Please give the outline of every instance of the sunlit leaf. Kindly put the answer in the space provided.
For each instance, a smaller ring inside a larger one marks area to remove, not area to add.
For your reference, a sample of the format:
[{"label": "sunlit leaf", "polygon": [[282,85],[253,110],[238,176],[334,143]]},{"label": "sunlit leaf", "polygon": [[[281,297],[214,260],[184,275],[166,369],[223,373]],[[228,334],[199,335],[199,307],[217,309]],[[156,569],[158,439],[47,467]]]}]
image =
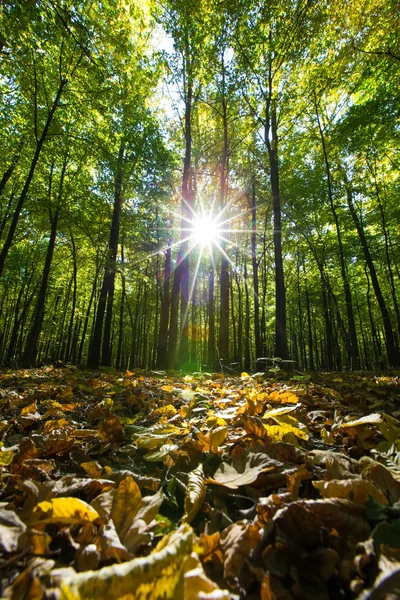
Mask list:
[{"label": "sunlit leaf", "polygon": [[71,498],[53,498],[52,500],[40,502],[34,509],[32,515],[30,525],[49,523],[72,524],[77,523],[98,521],[100,515],[87,503],[77,498],[69,497]]},{"label": "sunlit leaf", "polygon": [[122,564],[106,567],[96,571],[90,571],[64,578],[61,590],[63,600],[69,600],[72,596],[77,600],[98,600],[102,598],[117,600],[124,598],[132,600],[145,600],[149,598],[156,600],[184,600],[184,559],[191,553],[193,544],[193,535],[191,527],[185,524],[176,531],[164,537],[161,544],[149,556],[137,558]]},{"label": "sunlit leaf", "polygon": [[268,455],[259,453],[244,453],[234,460],[232,464],[222,463],[215,473],[213,478],[209,478],[207,482],[224,486],[232,489],[236,489],[241,486],[248,485],[252,483],[256,480],[260,473],[271,471],[278,467],[284,466],[283,464],[270,458]]},{"label": "sunlit leaf", "polygon": [[185,511],[182,521],[189,523],[192,521],[200,509],[202,507],[206,491],[204,476],[203,466],[201,463],[197,468],[189,473],[187,487],[185,495],[184,507]]},{"label": "sunlit leaf", "polygon": [[370,497],[383,504],[388,504],[388,501],[385,495],[370,482],[363,479],[355,479],[335,480],[335,479],[327,482],[323,481],[313,481],[314,487],[318,489],[323,498],[341,498],[350,500],[357,504],[365,504],[369,497]]}]

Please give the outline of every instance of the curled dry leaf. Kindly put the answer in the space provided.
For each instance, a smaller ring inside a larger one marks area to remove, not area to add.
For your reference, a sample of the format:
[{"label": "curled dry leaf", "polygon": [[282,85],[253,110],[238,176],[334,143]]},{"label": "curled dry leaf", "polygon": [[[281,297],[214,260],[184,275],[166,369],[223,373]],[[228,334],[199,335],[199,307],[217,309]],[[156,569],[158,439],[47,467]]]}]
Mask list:
[{"label": "curled dry leaf", "polygon": [[189,473],[187,486],[184,503],[185,513],[182,519],[182,522],[190,523],[194,518],[200,509],[203,503],[206,491],[204,476],[203,466],[201,463],[195,470]]}]

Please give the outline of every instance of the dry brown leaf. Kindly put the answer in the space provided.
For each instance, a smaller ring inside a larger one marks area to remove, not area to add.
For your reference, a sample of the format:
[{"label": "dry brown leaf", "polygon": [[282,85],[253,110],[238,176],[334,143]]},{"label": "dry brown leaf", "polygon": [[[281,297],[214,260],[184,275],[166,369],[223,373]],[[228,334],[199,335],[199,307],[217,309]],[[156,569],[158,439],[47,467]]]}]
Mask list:
[{"label": "dry brown leaf", "polygon": [[241,486],[248,485],[254,482],[261,473],[274,470],[275,468],[282,467],[283,463],[270,458],[268,455],[260,453],[253,453],[249,452],[238,456],[231,465],[223,462],[215,473],[213,478],[208,478],[207,483],[212,483],[224,486],[232,489],[236,489]]},{"label": "dry brown leaf", "polygon": [[362,475],[376,486],[380,490],[386,494],[392,504],[396,502],[400,499],[400,482],[395,479],[390,471],[385,466],[369,457],[363,457],[360,461]]},{"label": "dry brown leaf", "polygon": [[224,578],[238,577],[241,569],[251,550],[257,547],[261,538],[261,533],[258,527],[250,522],[239,521],[227,527],[221,534],[221,546],[224,556]]},{"label": "dry brown leaf", "polygon": [[21,521],[14,511],[0,508],[0,551],[12,553],[17,551],[18,547],[18,542],[20,535],[24,533],[26,529],[26,525]]},{"label": "dry brown leaf", "polygon": [[371,530],[365,515],[365,507],[343,499],[324,499],[320,500],[313,500],[299,501],[309,510],[315,513],[321,520],[328,529],[334,529],[341,535],[346,536],[350,536],[358,541],[363,541],[369,537]]}]

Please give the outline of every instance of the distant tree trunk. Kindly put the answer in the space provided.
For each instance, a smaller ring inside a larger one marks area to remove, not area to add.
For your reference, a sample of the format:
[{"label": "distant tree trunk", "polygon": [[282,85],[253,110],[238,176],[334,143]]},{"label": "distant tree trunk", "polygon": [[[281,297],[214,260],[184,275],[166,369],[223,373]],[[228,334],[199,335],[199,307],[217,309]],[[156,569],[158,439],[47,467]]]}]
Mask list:
[{"label": "distant tree trunk", "polygon": [[39,337],[42,329],[45,312],[45,306],[50,272],[55,245],[58,222],[60,212],[60,208],[57,208],[54,214],[50,214],[50,223],[51,227],[49,240],[41,283],[37,298],[33,319],[25,344],[25,350],[22,359],[23,366],[34,366],[36,363]]},{"label": "distant tree trunk", "polygon": [[[306,348],[304,340],[303,310],[302,301],[302,297],[300,283],[300,260],[298,257],[297,264],[297,290],[298,308],[297,306],[298,314],[298,336],[295,338],[299,340],[297,345],[298,349],[298,356],[297,361],[301,363],[300,367],[304,370],[307,370],[307,359]],[[301,361],[298,360],[301,359]]]},{"label": "distant tree trunk", "polygon": [[[100,295],[97,308],[95,325],[93,335],[89,349],[88,364],[89,368],[97,368],[100,363],[105,366],[111,366],[111,331],[116,264],[119,236],[120,217],[122,198],[123,167],[125,148],[125,141],[121,140],[116,166],[114,186],[114,202],[112,220],[109,239],[108,252]],[[104,325],[104,335],[103,332],[103,323]]]},{"label": "distant tree trunk", "polygon": [[322,304],[325,324],[326,354],[326,367],[328,371],[333,371],[333,334],[332,321],[330,312],[329,308],[328,297],[326,290],[325,280],[321,276]]},{"label": "distant tree trunk", "polygon": [[163,291],[161,303],[161,307],[160,326],[158,342],[157,359],[157,368],[164,369],[168,367],[167,347],[168,335],[168,323],[169,317],[170,297],[169,288],[170,284],[171,256],[171,248],[168,247],[165,253],[164,280],[163,281]]},{"label": "distant tree trunk", "polygon": [[70,349],[71,349],[73,333],[73,327],[75,316],[77,296],[77,266],[76,247],[74,237],[71,230],[70,234],[72,247],[73,269],[73,283],[72,304],[70,320],[68,330],[67,344],[65,354],[65,360],[67,361],[71,360]]},{"label": "distant tree trunk", "polygon": [[117,343],[116,366],[117,370],[121,368],[121,358],[123,341],[124,323],[125,293],[126,295],[126,284],[124,272],[124,243],[122,240],[121,245],[121,280],[122,285],[120,305],[119,320],[118,339]]},{"label": "distant tree trunk", "polygon": [[211,255],[210,261],[209,278],[207,311],[208,317],[208,338],[207,359],[207,363],[213,370],[216,365],[216,358],[215,347],[216,343],[215,336],[215,316],[214,293],[214,261]]},{"label": "distant tree trunk", "polygon": [[254,324],[255,340],[256,358],[262,357],[262,351],[260,329],[259,302],[259,280],[258,273],[257,250],[257,229],[256,206],[255,182],[253,178],[252,184],[251,203],[252,226],[251,241],[252,261],[253,281],[254,303]]},{"label": "distant tree trunk", "polygon": [[98,278],[100,273],[100,267],[98,263],[99,258],[99,254],[97,251],[96,258],[96,270],[88,305],[86,313],[78,352],[77,359],[78,364],[81,364],[82,360],[83,349],[86,337],[87,330],[90,316],[91,308],[96,292]]},{"label": "distant tree trunk", "polygon": [[56,95],[46,120],[41,136],[36,141],[35,151],[26,180],[17,203],[3,247],[0,253],[0,276],[1,276],[4,268],[4,264],[10,247],[12,243],[19,218],[31,184],[43,145],[46,139],[56,110],[59,104],[60,99],[64,89],[67,84],[67,80],[63,79],[60,82]]},{"label": "distant tree trunk", "polygon": [[359,237],[364,256],[371,278],[372,284],[376,298],[382,317],[385,334],[385,342],[389,365],[393,367],[400,367],[400,360],[399,353],[396,348],[392,325],[387,307],[380,286],[377,275],[363,227],[354,206],[352,189],[345,173],[344,174],[344,181],[346,190],[348,206],[356,229]]},{"label": "distant tree trunk", "polygon": [[250,339],[250,332],[251,328],[250,323],[250,305],[249,292],[247,280],[247,262],[245,262],[244,267],[245,294],[245,337],[244,341],[245,345],[244,350],[244,367],[245,371],[250,370],[251,364]]},{"label": "distant tree trunk", "polygon": [[238,356],[237,337],[237,328],[235,314],[234,292],[233,289],[233,278],[230,278],[230,298],[231,312],[231,316],[233,339],[233,350],[234,362],[241,364],[241,357]]},{"label": "distant tree trunk", "polygon": [[310,300],[309,296],[308,287],[306,286],[305,294],[306,300],[307,319],[308,329],[308,336],[309,358],[309,368],[311,371],[315,371],[314,354],[314,348],[313,339],[312,326],[311,311]]}]

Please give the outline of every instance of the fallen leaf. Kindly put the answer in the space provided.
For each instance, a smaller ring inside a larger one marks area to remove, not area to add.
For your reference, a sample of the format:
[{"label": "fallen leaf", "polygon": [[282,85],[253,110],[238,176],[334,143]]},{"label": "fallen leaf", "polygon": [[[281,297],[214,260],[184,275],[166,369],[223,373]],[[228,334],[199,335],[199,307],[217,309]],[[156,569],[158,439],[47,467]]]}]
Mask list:
[{"label": "fallen leaf", "polygon": [[66,600],[98,600],[103,597],[112,600],[118,600],[125,598],[131,600],[145,600],[149,598],[156,600],[184,600],[184,568],[185,558],[192,552],[193,542],[193,533],[190,525],[184,524],[176,531],[164,537],[162,541],[149,556],[137,558],[119,565],[104,567],[97,571],[89,571],[64,578],[61,589],[61,599]]},{"label": "fallen leaf", "polygon": [[271,471],[278,467],[282,467],[283,463],[270,458],[268,455],[260,453],[244,453],[236,458],[231,465],[223,462],[215,473],[213,478],[208,478],[207,483],[212,483],[224,486],[232,489],[236,489],[241,486],[248,485],[252,483],[256,480],[260,473]]},{"label": "fallen leaf", "polygon": [[200,509],[203,503],[206,491],[204,476],[203,466],[201,463],[195,470],[190,472],[188,478],[188,482],[185,497],[184,505],[185,511],[182,522],[190,523],[194,518]]},{"label": "fallen leaf", "polygon": [[52,500],[40,502],[34,509],[31,516],[30,525],[53,523],[70,524],[95,521],[99,519],[99,514],[88,504],[82,500],[71,497],[69,498],[53,498]]}]

